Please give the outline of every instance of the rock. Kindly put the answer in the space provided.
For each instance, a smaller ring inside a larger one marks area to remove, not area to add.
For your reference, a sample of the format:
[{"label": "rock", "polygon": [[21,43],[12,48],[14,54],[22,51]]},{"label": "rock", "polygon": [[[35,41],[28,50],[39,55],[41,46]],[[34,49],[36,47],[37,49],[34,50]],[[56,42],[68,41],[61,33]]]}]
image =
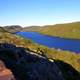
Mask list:
[{"label": "rock", "polygon": [[0,32],[3,32],[14,33],[21,31],[23,28],[21,26],[17,25],[13,25],[9,26],[4,26],[0,27]]},{"label": "rock", "polygon": [[[32,52],[27,51],[23,48],[19,47],[14,46],[16,45],[10,44],[0,44],[0,60],[2,60],[6,66],[7,68],[11,70],[16,80],[67,80],[67,78],[63,75],[63,71],[58,64],[53,61],[51,63],[50,59],[49,61],[48,58],[41,56],[43,57],[32,54],[29,54]],[[64,67],[63,68],[64,70]],[[73,77],[74,79],[74,76]]]},{"label": "rock", "polygon": [[49,61],[48,59],[34,55],[30,54],[31,53],[26,52],[24,48],[17,47],[11,44],[0,44],[0,60],[2,60],[5,64],[7,67],[8,68],[11,70],[14,75],[16,79],[17,80],[27,80],[25,79],[30,80],[64,80],[62,74],[59,74],[59,72],[61,72],[57,66],[56,67],[55,63]]},{"label": "rock", "polygon": [[0,80],[15,80],[14,76],[11,71],[12,70],[7,69],[3,62],[1,60],[0,63]]},{"label": "rock", "polygon": [[63,74],[63,77],[67,80],[79,80],[80,78],[80,73],[75,70],[72,66],[60,60],[54,60],[54,62],[59,68]]}]

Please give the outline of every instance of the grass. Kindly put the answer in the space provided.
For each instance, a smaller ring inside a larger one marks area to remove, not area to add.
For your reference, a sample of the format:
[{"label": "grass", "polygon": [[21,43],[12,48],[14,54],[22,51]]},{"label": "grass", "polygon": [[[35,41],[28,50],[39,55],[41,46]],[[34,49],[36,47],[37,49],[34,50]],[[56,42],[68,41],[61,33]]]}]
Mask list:
[{"label": "grass", "polygon": [[[40,46],[36,46],[38,47],[42,50],[43,50],[46,56],[51,60],[52,59],[61,60],[73,66],[76,70],[80,72],[80,54],[77,54],[73,52],[65,51],[61,50],[57,49],[59,50],[53,49],[51,49],[41,45]],[[35,50],[36,50],[36,49],[35,48]]]},{"label": "grass", "polygon": [[4,43],[5,42],[15,44],[16,46],[28,48],[33,51],[39,53],[41,52],[37,52],[38,48],[43,51],[48,58],[50,58],[50,61],[52,59],[56,59],[57,60],[58,59],[70,64],[78,71],[80,72],[80,54],[76,54],[72,52],[59,50],[58,48],[58,50],[54,49],[51,49],[47,47],[40,45],[37,44],[32,42],[31,40],[27,39],[24,38],[19,36],[8,33],[4,33],[0,32],[0,43]]},{"label": "grass", "polygon": [[80,22],[76,22],[72,23],[62,24],[50,25],[44,26],[39,28],[35,30],[32,30],[46,35],[47,35],[59,37],[64,38],[76,39],[80,39]]}]

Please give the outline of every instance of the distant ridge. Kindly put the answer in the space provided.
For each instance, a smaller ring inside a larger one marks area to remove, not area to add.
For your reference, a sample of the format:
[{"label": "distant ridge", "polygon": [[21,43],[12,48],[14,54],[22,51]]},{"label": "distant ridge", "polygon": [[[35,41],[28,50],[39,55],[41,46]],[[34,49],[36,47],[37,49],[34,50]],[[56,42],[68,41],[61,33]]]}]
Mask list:
[{"label": "distant ridge", "polygon": [[16,32],[25,31],[37,32],[43,34],[51,36],[53,36],[65,38],[69,38],[73,39],[71,38],[76,39],[80,39],[80,22],[79,21],[77,22],[68,23],[60,24],[51,25],[39,26],[32,26],[24,27],[24,28],[18,25],[5,26],[1,27],[0,26],[0,31],[3,32],[16,33]]},{"label": "distant ridge", "polygon": [[[41,33],[47,35],[54,36],[58,37],[67,38],[80,39],[80,22],[74,22],[70,23],[61,24],[51,25],[47,25],[42,27],[38,27],[38,28],[31,30],[33,31]],[[26,31],[26,30],[27,29],[23,30]]]},{"label": "distant ridge", "polygon": [[23,31],[32,31],[37,29],[41,26],[27,26],[29,27],[25,27],[24,26]]},{"label": "distant ridge", "polygon": [[22,30],[22,27],[18,25],[12,25],[10,26],[6,26],[0,27],[0,32],[3,32],[14,33]]}]

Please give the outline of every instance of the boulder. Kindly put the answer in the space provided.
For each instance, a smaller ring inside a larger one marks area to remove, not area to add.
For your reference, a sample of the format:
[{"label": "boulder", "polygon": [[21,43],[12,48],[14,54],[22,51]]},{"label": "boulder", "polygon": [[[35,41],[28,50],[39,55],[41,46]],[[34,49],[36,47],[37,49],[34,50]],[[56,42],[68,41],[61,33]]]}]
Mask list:
[{"label": "boulder", "polygon": [[[43,56],[45,57],[42,56],[42,58],[40,54],[40,56],[36,55],[28,50],[28,52],[25,48],[21,47],[16,47],[15,45],[6,43],[1,43],[0,46],[0,60],[3,61],[7,69],[9,69],[9,70],[7,70],[3,71],[9,73],[9,71],[10,69],[11,73],[12,73],[11,75],[13,74],[16,80],[78,80],[80,79],[80,75],[73,67],[68,64],[63,62],[64,61],[59,61],[53,60],[55,61],[50,61],[47,57]],[[1,66],[0,71],[2,71],[5,67],[2,68],[2,67]],[[4,64],[0,65],[2,66]],[[0,80],[2,80],[1,78]],[[6,80],[8,80],[7,78]]]}]

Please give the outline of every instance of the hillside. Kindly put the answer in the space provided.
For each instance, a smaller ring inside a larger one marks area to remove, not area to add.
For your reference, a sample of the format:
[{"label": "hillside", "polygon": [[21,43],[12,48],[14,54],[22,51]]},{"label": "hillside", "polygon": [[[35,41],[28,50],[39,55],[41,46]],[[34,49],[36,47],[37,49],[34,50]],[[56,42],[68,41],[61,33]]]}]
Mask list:
[{"label": "hillside", "polygon": [[32,31],[37,29],[41,26],[28,26],[26,27],[25,27],[21,30],[24,31]]},{"label": "hillside", "polygon": [[33,32],[34,31],[47,35],[59,37],[65,38],[69,38],[80,39],[80,22],[75,22],[71,23],[61,24],[52,25],[48,25],[41,27],[38,28],[34,30],[33,28]]},{"label": "hillside", "polygon": [[23,29],[21,26],[17,25],[13,25],[9,26],[1,26],[0,28],[0,32],[4,32],[13,33],[20,31]]},{"label": "hillside", "polygon": [[[73,79],[72,78],[73,78],[72,74],[67,73],[69,72],[65,73],[64,72],[66,71],[63,70],[64,66],[63,64],[65,63],[68,64],[73,67],[73,68],[70,68],[70,70],[74,68],[76,71],[77,70],[79,73],[80,71],[80,54],[77,54],[72,52],[59,50],[53,49],[51,49],[47,47],[40,45],[39,45],[28,39],[26,39],[20,36],[17,36],[17,35],[6,32],[3,28],[0,28],[1,32],[0,30],[0,44],[4,44],[4,43],[8,45],[9,44],[13,44],[12,48],[13,47],[14,47],[15,44],[17,46],[15,47],[20,47],[25,48],[30,54],[34,54],[33,53],[38,56],[41,57],[46,57],[49,61],[53,62],[57,60],[59,60],[59,64],[58,62],[55,62],[61,69],[64,74],[65,77],[69,77],[70,74],[71,76],[72,77],[71,80],[75,80]],[[9,48],[9,46],[4,46],[7,47]],[[67,69],[66,66],[65,69]],[[21,50],[23,51],[22,48]],[[68,80],[69,80],[69,79],[65,79]],[[76,77],[75,75],[74,77]],[[61,64],[63,65],[60,65]]]},{"label": "hillside", "polygon": [[51,49],[47,47],[40,45],[37,44],[32,42],[31,40],[27,39],[24,38],[13,34],[0,32],[0,43],[8,43],[13,44],[19,47],[22,47],[27,48],[25,49],[32,51],[30,52],[34,52],[41,55],[42,52],[44,52],[47,57],[52,59],[49,60],[54,59],[58,59],[63,61],[73,66],[76,70],[80,71],[80,54],[77,54],[72,52],[59,50]]},{"label": "hillside", "polygon": [[24,28],[18,25],[7,26],[1,27],[0,26],[0,31],[12,33],[15,33],[19,31],[32,31],[39,32],[39,33],[51,36],[54,36],[64,38],[68,38],[73,39],[71,38],[76,39],[80,39],[80,22],[74,22],[72,23],[59,24],[53,25],[39,26],[34,26],[24,27]]}]

